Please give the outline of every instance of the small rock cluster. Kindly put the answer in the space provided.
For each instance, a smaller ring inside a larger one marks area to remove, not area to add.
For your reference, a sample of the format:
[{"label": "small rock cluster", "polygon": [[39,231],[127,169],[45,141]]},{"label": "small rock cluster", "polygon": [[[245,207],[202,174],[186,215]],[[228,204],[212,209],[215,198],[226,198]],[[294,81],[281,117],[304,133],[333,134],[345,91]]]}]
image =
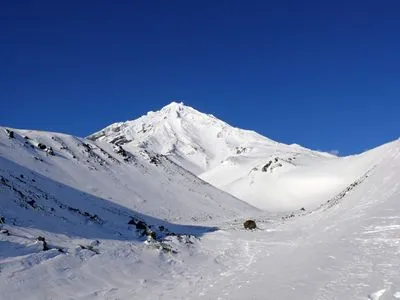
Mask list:
[{"label": "small rock cluster", "polygon": [[53,147],[49,147],[42,143],[38,143],[37,147],[41,150],[45,151],[48,154],[52,156],[56,155],[55,154],[53,149],[51,148]]},{"label": "small rock cluster", "polygon": [[160,155],[158,154],[154,155],[156,156],[151,156],[150,159],[150,163],[156,165],[157,167],[160,163],[161,165]]},{"label": "small rock cluster", "polygon": [[262,172],[267,172],[268,170],[272,172],[275,168],[281,167],[283,166],[282,163],[279,162],[280,159],[277,157],[276,157],[272,160],[271,160],[266,164],[262,167]]},{"label": "small rock cluster", "polygon": [[131,220],[127,223],[130,225],[131,225],[135,226],[137,231],[139,232],[141,236],[146,236],[155,240],[157,237],[156,232],[155,232],[149,228],[151,227],[147,225],[144,221],[136,219],[137,218],[131,217]]},{"label": "small rock cluster", "polygon": [[72,207],[68,206],[67,208],[69,211],[77,213],[89,219],[91,221],[100,224],[104,223],[102,219],[96,214],[93,215],[85,211],[83,211],[79,209]]}]

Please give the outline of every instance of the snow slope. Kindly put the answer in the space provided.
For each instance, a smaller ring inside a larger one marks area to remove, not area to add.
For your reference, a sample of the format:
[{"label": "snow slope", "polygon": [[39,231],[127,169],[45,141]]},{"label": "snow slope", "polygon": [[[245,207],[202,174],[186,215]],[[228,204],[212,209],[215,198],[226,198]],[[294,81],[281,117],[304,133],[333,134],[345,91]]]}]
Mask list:
[{"label": "snow slope", "polygon": [[[376,162],[365,174],[334,197],[324,202],[315,210],[295,213],[283,217],[281,223],[271,218],[264,224],[262,230],[250,233],[226,230],[223,235],[218,232],[209,235],[210,246],[221,250],[220,265],[229,265],[228,269],[202,278],[213,278],[197,282],[205,288],[199,291],[208,295],[218,295],[222,299],[379,299],[398,299],[400,294],[400,217],[400,141],[395,141],[363,154],[356,158],[348,158],[355,163],[363,166],[372,161]],[[229,243],[231,247],[223,247]]]},{"label": "snow slope", "polygon": [[155,112],[150,112],[137,120],[114,124],[90,136],[90,140],[101,141],[122,145],[127,149],[139,147],[165,155],[178,164],[215,186],[261,209],[271,211],[289,211],[303,207],[314,208],[324,199],[332,197],[360,176],[374,164],[373,160],[360,160],[356,157],[339,158],[329,154],[310,150],[298,145],[288,145],[272,141],[254,132],[233,127],[211,115],[204,114],[181,103],[174,102]]},{"label": "snow slope", "polygon": [[[263,230],[250,233],[233,231],[228,228],[222,233],[218,232],[209,234],[207,242],[210,248],[219,249],[216,266],[208,267],[202,275],[197,274],[192,277],[203,277],[196,284],[198,293],[206,298],[211,295],[223,299],[391,299],[398,298],[400,287],[399,255],[400,251],[400,173],[400,143],[396,142],[368,153],[368,157],[373,155],[378,163],[362,182],[345,190],[310,214],[297,214],[280,222],[271,219],[263,225]],[[216,270],[208,275],[209,270]]]},{"label": "snow slope", "polygon": [[[254,213],[256,209],[213,187],[175,164],[165,157],[146,151],[129,152],[119,147],[115,148],[107,143],[95,143],[79,138],[62,134],[34,131],[13,130],[15,135],[13,139],[8,138],[4,129],[0,128],[0,154],[3,160],[11,161],[63,185],[126,207],[144,214],[151,215],[170,221],[196,222],[196,220],[209,220],[220,217],[233,217],[246,212]],[[50,155],[47,150],[51,148],[55,155]],[[46,149],[40,149],[39,144],[45,145]]]},{"label": "snow slope", "polygon": [[[0,129],[0,178],[1,214],[4,218],[0,235],[0,283],[1,299],[300,299],[383,300],[400,298],[400,217],[400,141],[395,141],[357,156],[339,159],[325,158],[322,163],[313,165],[299,157],[299,165],[310,173],[308,181],[317,174],[331,174],[347,176],[347,172],[353,172],[354,180],[329,198],[320,198],[314,208],[282,214],[260,214],[257,210],[201,181],[164,157],[144,152],[122,152],[105,143],[93,143],[79,138],[53,133],[15,130],[15,138],[8,138],[4,130]],[[144,221],[157,235],[157,240],[142,236],[140,226],[127,224],[131,218]],[[253,231],[241,230],[244,215],[256,218],[260,229]],[[44,251],[44,243],[37,236],[45,237],[48,250]],[[293,174],[293,185],[299,177]]]}]

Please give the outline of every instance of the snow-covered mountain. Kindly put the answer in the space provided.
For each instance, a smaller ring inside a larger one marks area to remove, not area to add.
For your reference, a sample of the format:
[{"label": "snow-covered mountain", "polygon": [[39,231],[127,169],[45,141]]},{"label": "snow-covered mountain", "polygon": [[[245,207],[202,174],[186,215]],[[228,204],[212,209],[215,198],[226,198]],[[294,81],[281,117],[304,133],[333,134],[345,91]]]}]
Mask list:
[{"label": "snow-covered mountain", "polygon": [[370,165],[360,166],[350,158],[343,160],[329,154],[310,150],[298,145],[287,145],[273,141],[254,132],[233,127],[211,115],[204,114],[181,103],[173,102],[156,112],[151,112],[136,120],[113,124],[90,136],[89,139],[96,141],[104,141],[117,145],[121,145],[126,149],[136,149],[137,147],[165,155],[173,161],[215,186],[257,207],[271,211],[288,211],[305,207],[311,208],[317,206],[321,199],[328,199],[366,172]]},{"label": "snow-covered mountain", "polygon": [[[221,121],[180,104],[172,103],[158,112],[152,112],[137,120],[112,125],[87,139],[56,133],[0,128],[0,299],[313,299],[374,300],[400,299],[399,247],[400,209],[400,139],[358,155],[340,158],[294,145],[279,144],[253,132],[234,128]],[[249,218],[256,220],[258,229],[253,231],[244,230],[242,223]],[[259,207],[282,212],[261,211],[245,202],[254,203]]]},{"label": "snow-covered mountain", "polygon": [[90,136],[89,139],[109,142],[114,144],[144,148],[166,155],[191,172],[198,175],[219,166],[221,162],[230,157],[251,149],[243,149],[244,145],[257,145],[269,147],[273,147],[276,143],[254,132],[234,128],[211,115],[204,114],[181,103],[173,102],[156,112],[150,112],[136,120],[113,124]]},{"label": "snow-covered mountain", "polygon": [[202,113],[181,103],[172,102],[159,111],[149,112],[136,120],[113,124],[100,131],[87,137],[92,140],[106,141],[110,143],[127,147],[132,146],[150,150],[168,156],[182,166],[196,175],[200,175],[225,163],[229,163],[229,159],[240,157],[252,157],[280,150],[309,153],[317,156],[326,157],[330,155],[308,150],[297,145],[288,146],[271,140],[252,131],[235,128],[211,115]]}]

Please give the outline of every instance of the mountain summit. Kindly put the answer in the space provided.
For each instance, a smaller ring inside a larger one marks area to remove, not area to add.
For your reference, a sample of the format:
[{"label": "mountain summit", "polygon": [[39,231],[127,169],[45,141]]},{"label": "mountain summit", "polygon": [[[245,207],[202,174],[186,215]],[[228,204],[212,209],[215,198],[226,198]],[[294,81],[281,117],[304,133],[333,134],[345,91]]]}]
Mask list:
[{"label": "mountain summit", "polygon": [[270,147],[279,144],[254,132],[233,127],[209,114],[202,113],[182,103],[173,102],[156,112],[150,112],[136,120],[113,124],[90,136],[89,139],[105,141],[126,147],[135,146],[154,151],[163,155],[167,155],[177,163],[193,173],[198,175],[215,167],[229,157],[237,155],[244,151],[248,151],[256,144]]}]

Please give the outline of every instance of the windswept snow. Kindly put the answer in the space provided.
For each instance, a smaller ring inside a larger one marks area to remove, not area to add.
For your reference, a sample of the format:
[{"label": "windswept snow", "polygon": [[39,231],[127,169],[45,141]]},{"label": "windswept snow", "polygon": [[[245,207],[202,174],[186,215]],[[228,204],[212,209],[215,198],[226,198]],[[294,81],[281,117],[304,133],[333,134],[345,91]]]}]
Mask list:
[{"label": "windswept snow", "polygon": [[[0,128],[0,299],[262,299],[375,300],[400,299],[400,140],[394,141],[359,155],[341,158],[295,146],[276,143],[253,132],[234,128],[219,120],[178,103],[172,103],[158,112],[152,112],[137,120],[112,125],[87,139],[56,133]],[[248,218],[255,219],[259,228],[253,231],[244,230],[242,224]]]}]

